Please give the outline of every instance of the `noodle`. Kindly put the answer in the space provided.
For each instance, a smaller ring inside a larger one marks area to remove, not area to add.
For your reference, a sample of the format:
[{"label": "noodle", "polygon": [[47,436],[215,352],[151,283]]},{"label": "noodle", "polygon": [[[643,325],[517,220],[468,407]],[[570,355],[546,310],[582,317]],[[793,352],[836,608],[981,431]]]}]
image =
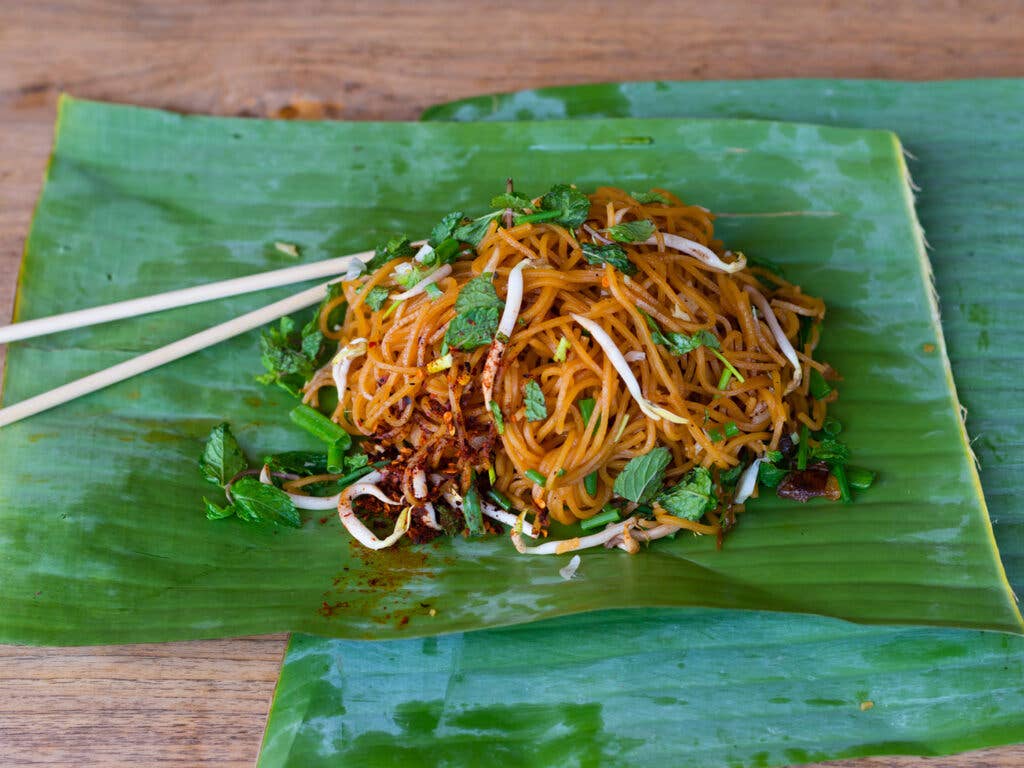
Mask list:
[{"label": "noodle", "polygon": [[[531,510],[542,528],[547,516],[566,524],[593,517],[613,499],[615,479],[630,461],[664,445],[671,453],[665,479],[679,479],[698,466],[720,473],[778,449],[783,438],[804,428],[821,429],[827,403],[808,397],[808,372],[831,370],[812,359],[825,304],[762,267],[745,268],[745,257],[729,252],[714,238],[713,215],[662,190],[655,191],[665,202],[640,203],[622,190],[604,187],[591,194],[587,222],[574,233],[555,223],[534,220],[505,227],[492,220],[475,249],[453,260],[444,274],[421,277],[411,291],[394,290],[395,269],[403,259],[390,260],[366,276],[343,283],[341,293],[321,306],[318,328],[342,350],[353,341],[366,340],[358,355],[349,351],[339,384],[329,362],[309,379],[302,393],[306,403],[331,402],[325,391],[344,384],[331,418],[348,432],[365,437],[371,461],[391,462],[379,475],[391,495],[401,494],[407,507],[423,506],[423,493],[413,496],[412,477],[418,472],[432,478],[427,495],[436,504],[452,484],[465,496],[478,476],[491,476],[490,487],[520,512]],[[498,299],[505,304],[512,269],[522,270],[522,306],[506,308],[509,332],[466,352],[449,346],[445,337],[464,286],[489,271]],[[590,261],[583,247],[612,248],[608,227],[648,221],[654,233],[640,241],[618,243],[632,270]],[[683,527],[699,533],[721,533],[721,510],[707,524],[659,511],[656,537]],[[666,346],[665,337],[700,337],[709,341],[682,354]],[[529,381],[543,394],[544,418],[532,419],[526,391]],[[629,524],[608,545],[635,548]],[[387,288],[392,294],[377,310],[370,306],[369,293]],[[580,401],[595,401],[589,423],[581,416]],[[639,527],[641,541],[652,537],[645,526]],[[595,323],[606,336],[585,329]]]}]

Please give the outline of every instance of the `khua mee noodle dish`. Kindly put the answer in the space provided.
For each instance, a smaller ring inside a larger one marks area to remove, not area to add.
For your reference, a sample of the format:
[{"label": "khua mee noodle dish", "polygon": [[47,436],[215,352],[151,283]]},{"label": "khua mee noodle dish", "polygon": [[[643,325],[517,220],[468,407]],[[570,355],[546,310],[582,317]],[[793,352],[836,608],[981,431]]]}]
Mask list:
[{"label": "khua mee noodle dish", "polygon": [[226,489],[226,506],[206,500],[207,516],[300,526],[300,510],[336,511],[349,535],[373,550],[394,546],[405,536],[417,544],[443,535],[507,535],[521,554],[558,554],[600,546],[636,552],[647,542],[688,531],[722,538],[735,527],[750,497],[774,489],[778,496],[802,502],[815,497],[846,500],[873,481],[873,473],[849,465],[839,423],[826,412],[837,396],[835,370],[814,356],[827,306],[763,262],[728,249],[714,236],[713,214],[662,189],[636,193],[603,186],[590,195],[563,183],[535,199],[517,193],[508,189],[490,201],[490,213],[474,218],[458,210],[443,217],[422,243],[396,236],[328,288],[327,296],[309,323],[286,318],[262,335],[263,383],[282,387],[301,401],[291,412],[291,420],[324,441],[324,450],[278,453],[250,469],[226,423],[214,428],[200,462],[203,474]]}]

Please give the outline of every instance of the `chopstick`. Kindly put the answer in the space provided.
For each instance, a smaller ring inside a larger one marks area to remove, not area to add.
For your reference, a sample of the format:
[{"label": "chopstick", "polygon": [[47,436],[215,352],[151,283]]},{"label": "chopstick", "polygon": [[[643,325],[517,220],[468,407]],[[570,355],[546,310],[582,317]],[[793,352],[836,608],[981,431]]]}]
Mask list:
[{"label": "chopstick", "polygon": [[158,367],[263,325],[283,316],[319,303],[326,297],[328,285],[343,278],[337,278],[233,319],[157,349],[4,408],[0,408],[0,428]]},{"label": "chopstick", "polygon": [[0,327],[0,344],[132,317],[289,284],[339,275],[347,270],[356,259],[365,262],[374,256],[373,250],[196,286],[22,322]]}]

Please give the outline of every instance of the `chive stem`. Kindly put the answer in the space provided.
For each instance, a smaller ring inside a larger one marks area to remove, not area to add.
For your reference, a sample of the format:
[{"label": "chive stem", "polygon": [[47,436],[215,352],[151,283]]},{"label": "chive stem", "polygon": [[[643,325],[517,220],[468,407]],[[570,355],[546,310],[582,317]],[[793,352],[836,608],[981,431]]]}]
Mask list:
[{"label": "chive stem", "polygon": [[527,469],[523,474],[539,486],[544,487],[546,483],[546,476],[534,469]]},{"label": "chive stem", "polygon": [[852,501],[852,496],[845,468],[842,464],[836,463],[831,466],[833,475],[836,477],[839,487],[841,499],[845,502]]},{"label": "chive stem", "polygon": [[527,223],[536,223],[548,221],[556,219],[560,217],[562,213],[560,210],[555,210],[551,211],[542,211],[531,214],[525,214],[517,215],[514,220],[516,225]]},{"label": "chive stem", "polygon": [[582,530],[590,530],[601,527],[609,523],[619,522],[620,516],[618,509],[610,507],[605,507],[603,511],[585,520],[581,521],[580,526]]},{"label": "chive stem", "polygon": [[745,379],[727,358],[724,357],[718,350],[708,347],[709,351],[721,361],[728,371],[730,371],[736,378],[739,383],[744,383]]},{"label": "chive stem", "polygon": [[346,431],[315,409],[302,403],[293,409],[289,414],[291,421],[328,445],[339,444],[340,450],[345,451],[351,444],[351,438]]},{"label": "chive stem", "polygon": [[505,511],[511,511],[513,508],[513,503],[509,498],[500,492],[492,488],[488,490],[487,494],[489,498]]},{"label": "chive stem", "polygon": [[725,390],[732,376],[732,371],[727,368],[723,370],[723,371],[718,384],[718,390]]},{"label": "chive stem", "polygon": [[800,436],[797,459],[797,470],[806,470],[809,450],[809,429],[806,424],[801,424]]}]

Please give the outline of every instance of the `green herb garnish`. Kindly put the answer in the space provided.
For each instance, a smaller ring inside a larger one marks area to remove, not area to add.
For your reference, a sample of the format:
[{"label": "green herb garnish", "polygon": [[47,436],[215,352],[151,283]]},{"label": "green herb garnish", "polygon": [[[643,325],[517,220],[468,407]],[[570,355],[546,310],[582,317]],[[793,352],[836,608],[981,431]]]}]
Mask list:
[{"label": "green herb garnish", "polygon": [[628,257],[624,249],[616,244],[599,245],[591,243],[583,243],[581,247],[585,259],[589,264],[598,265],[609,264],[624,274],[633,275],[637,273],[638,269]]},{"label": "green herb garnish", "polygon": [[389,296],[389,290],[385,287],[381,286],[374,286],[367,294],[363,303],[373,311],[379,311]]},{"label": "green herb garnish", "polygon": [[365,269],[369,272],[373,272],[385,264],[395,259],[409,257],[415,254],[410,241],[405,235],[399,235],[377,246],[375,250],[375,254],[366,264]]},{"label": "green herb garnish", "polygon": [[642,205],[648,205],[654,203],[660,203],[666,205],[671,205],[670,201],[664,196],[656,192],[630,192],[629,194],[634,200]]},{"label": "green herb garnish", "polygon": [[499,436],[504,434],[505,426],[503,416],[497,402],[492,400],[490,405],[490,409],[495,423],[497,432]]},{"label": "green herb garnish", "polygon": [[540,211],[558,212],[558,216],[551,220],[570,230],[575,230],[585,222],[589,214],[590,204],[588,196],[568,184],[557,184],[540,200]]},{"label": "green herb garnish", "polygon": [[833,387],[826,381],[820,372],[815,368],[811,368],[809,380],[809,391],[813,398],[820,400],[825,398],[833,391]]},{"label": "green herb garnish", "polygon": [[607,524],[617,522],[621,519],[620,511],[614,507],[606,506],[601,512],[590,518],[581,521],[580,526],[583,531],[599,528]]},{"label": "green herb garnish", "polygon": [[609,236],[614,240],[621,243],[640,243],[645,241],[652,237],[655,231],[655,225],[650,220],[640,220],[638,221],[624,222],[613,226],[607,230]]},{"label": "green herb garnish", "polygon": [[540,472],[534,469],[527,469],[524,473],[525,476],[541,487],[545,486],[546,482],[546,476]]},{"label": "green herb garnish", "polygon": [[658,447],[644,455],[635,457],[628,462],[614,482],[614,493],[635,503],[645,503],[651,500],[658,492],[662,484],[664,472],[671,460],[671,453],[667,448]]},{"label": "green herb garnish", "polygon": [[548,413],[544,395],[538,383],[534,380],[530,378],[525,385],[524,392],[526,418],[528,422],[544,421],[548,416]]},{"label": "green herb garnish", "polygon": [[697,467],[689,472],[679,483],[657,495],[654,501],[672,515],[697,522],[706,512],[716,508],[718,501],[714,494],[711,474],[707,468]]},{"label": "green herb garnish", "polygon": [[275,384],[291,394],[298,396],[301,388],[325,360],[326,354],[323,336],[317,326],[315,317],[297,332],[294,318],[282,317],[276,327],[271,327],[262,333],[260,340],[261,361],[267,372],[257,377],[257,381],[264,384]]},{"label": "green herb garnish", "polygon": [[223,487],[239,473],[246,469],[247,463],[240,447],[232,433],[227,423],[221,423],[213,428],[209,436],[199,463],[203,477],[208,481]]},{"label": "green herb garnish", "polygon": [[468,281],[461,289],[455,303],[456,316],[450,322],[444,338],[449,347],[466,351],[488,344],[493,340],[504,304],[498,296],[488,273]]}]

